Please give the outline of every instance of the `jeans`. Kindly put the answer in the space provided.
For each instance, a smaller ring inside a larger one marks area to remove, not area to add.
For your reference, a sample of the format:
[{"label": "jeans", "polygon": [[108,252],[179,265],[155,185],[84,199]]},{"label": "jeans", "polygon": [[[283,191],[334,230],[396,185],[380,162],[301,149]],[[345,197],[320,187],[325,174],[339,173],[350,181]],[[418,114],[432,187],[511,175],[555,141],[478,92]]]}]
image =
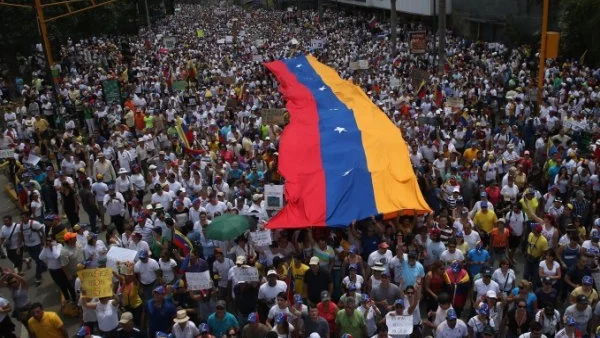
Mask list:
[{"label": "jeans", "polygon": [[118,231],[119,235],[121,235],[124,231],[124,217],[120,215],[111,215],[111,223],[114,223],[115,226]]},{"label": "jeans", "polygon": [[17,269],[20,273],[22,270],[22,265],[23,261],[22,252],[22,248],[18,248],[20,249],[7,249],[6,251],[8,259],[13,263],[15,269]]},{"label": "jeans", "polygon": [[35,276],[36,280],[40,280],[42,277],[42,273],[46,271],[47,269],[46,265],[42,260],[38,259],[42,249],[40,244],[39,244],[35,246],[25,246],[26,249],[29,254],[36,264]]},{"label": "jeans", "polygon": [[69,281],[65,273],[62,269],[56,269],[54,270],[50,269],[49,271],[50,275],[56,284],[60,289],[66,301],[73,301],[73,302],[77,300],[77,296],[75,292],[73,282]]},{"label": "jeans", "polygon": [[96,210],[92,210],[88,211],[86,210],[89,220],[90,229],[92,233],[96,233],[97,217],[99,216],[97,211]]}]

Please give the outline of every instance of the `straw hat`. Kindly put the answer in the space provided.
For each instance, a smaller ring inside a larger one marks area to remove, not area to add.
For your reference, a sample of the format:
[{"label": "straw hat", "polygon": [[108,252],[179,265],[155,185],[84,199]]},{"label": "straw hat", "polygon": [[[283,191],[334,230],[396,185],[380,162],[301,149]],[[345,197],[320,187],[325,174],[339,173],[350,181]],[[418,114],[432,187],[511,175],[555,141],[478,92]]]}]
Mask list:
[{"label": "straw hat", "polygon": [[187,322],[190,318],[189,317],[186,310],[178,310],[176,316],[173,320],[175,323],[179,323],[179,324]]}]

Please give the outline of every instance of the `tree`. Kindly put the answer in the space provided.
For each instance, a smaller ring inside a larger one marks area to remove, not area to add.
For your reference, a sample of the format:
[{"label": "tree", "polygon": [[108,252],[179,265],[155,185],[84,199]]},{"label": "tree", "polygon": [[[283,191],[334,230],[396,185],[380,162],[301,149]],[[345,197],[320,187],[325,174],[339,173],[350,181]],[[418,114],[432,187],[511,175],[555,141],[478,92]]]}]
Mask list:
[{"label": "tree", "polygon": [[396,0],[390,0],[390,31],[391,29],[390,37],[392,48],[392,55],[394,55],[395,57],[396,51],[397,32],[398,20],[396,2]]},{"label": "tree", "polygon": [[580,58],[585,52],[585,64],[592,66],[598,66],[600,63],[600,39],[598,36],[597,30],[600,25],[600,12],[598,5],[598,0],[561,0],[560,26],[561,30],[561,50],[560,54],[573,58]]}]

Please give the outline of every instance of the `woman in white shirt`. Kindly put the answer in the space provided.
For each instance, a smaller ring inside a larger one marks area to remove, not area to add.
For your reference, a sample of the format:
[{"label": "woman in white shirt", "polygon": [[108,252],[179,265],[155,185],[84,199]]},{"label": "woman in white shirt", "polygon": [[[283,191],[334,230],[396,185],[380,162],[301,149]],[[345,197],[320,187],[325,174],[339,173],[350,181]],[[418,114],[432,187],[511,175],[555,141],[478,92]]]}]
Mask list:
[{"label": "woman in white shirt", "polygon": [[108,297],[104,297],[100,298],[98,302],[86,302],[85,305],[86,308],[95,310],[98,324],[98,327],[102,337],[114,337],[117,329],[119,326],[118,309],[119,302],[115,295],[115,298]]},{"label": "woman in white shirt", "polygon": [[105,258],[108,251],[107,247],[105,245],[102,241],[97,239],[97,234],[90,234],[86,237],[88,238],[87,244],[84,249],[84,256],[86,264],[88,268],[94,268],[98,267],[99,263],[98,262],[101,258]]},{"label": "woman in white shirt", "polygon": [[501,292],[502,292],[506,295],[510,294],[514,286],[516,280],[516,276],[514,270],[510,268],[509,260],[503,258],[500,262],[500,267],[495,270],[492,275],[492,280],[498,283]]},{"label": "woman in white shirt", "polygon": [[175,260],[171,258],[167,250],[163,250],[161,253],[161,256],[158,262],[160,269],[162,272],[162,282],[167,284],[171,284],[175,279],[175,271],[177,264]]},{"label": "woman in white shirt", "polygon": [[539,276],[541,280],[545,277],[549,277],[552,281],[552,285],[555,285],[557,281],[562,278],[562,274],[560,264],[557,260],[555,252],[551,250],[546,253],[544,260],[539,263]]}]

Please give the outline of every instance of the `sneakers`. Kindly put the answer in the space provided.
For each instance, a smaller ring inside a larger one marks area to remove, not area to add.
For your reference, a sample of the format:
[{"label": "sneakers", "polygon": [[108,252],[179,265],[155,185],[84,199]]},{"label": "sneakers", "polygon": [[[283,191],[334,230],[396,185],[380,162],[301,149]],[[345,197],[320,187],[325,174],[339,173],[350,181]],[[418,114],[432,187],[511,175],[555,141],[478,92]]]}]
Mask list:
[{"label": "sneakers", "polygon": [[40,279],[36,279],[34,283],[35,283],[35,286],[40,286],[42,282],[42,280]]}]

